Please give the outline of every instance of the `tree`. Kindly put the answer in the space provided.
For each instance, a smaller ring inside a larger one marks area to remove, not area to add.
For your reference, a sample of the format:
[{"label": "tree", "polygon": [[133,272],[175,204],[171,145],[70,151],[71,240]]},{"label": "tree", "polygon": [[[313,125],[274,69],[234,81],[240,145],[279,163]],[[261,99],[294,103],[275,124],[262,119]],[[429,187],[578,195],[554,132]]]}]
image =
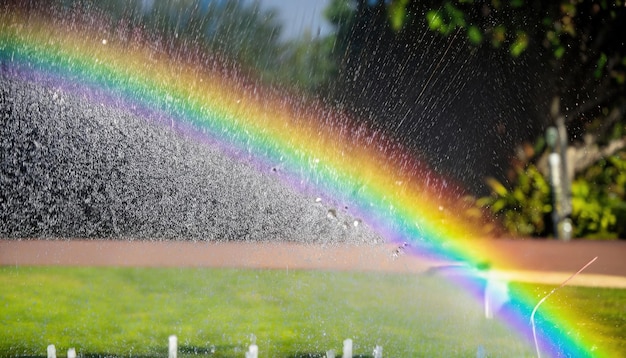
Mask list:
[{"label": "tree", "polygon": [[[488,46],[507,49],[512,57],[537,56],[542,59],[542,65],[549,69],[544,84],[549,86],[545,93],[560,100],[561,107],[549,116],[548,124],[559,116],[564,116],[572,146],[580,149],[572,149],[570,177],[593,164],[602,157],[616,152],[625,146],[623,117],[626,110],[625,86],[626,78],[626,47],[623,40],[626,36],[626,9],[622,0],[597,2],[585,0],[550,2],[517,0],[508,2],[494,1],[488,2],[464,1],[443,1],[440,7],[429,10],[424,15],[430,29],[448,37],[456,29],[462,29],[467,40],[477,46]],[[398,0],[391,1],[389,15],[398,32],[409,23],[408,19],[416,14],[415,2]],[[587,153],[585,158],[580,152]]]},{"label": "tree", "polygon": [[333,81],[332,102],[341,104],[364,120],[370,122],[372,127],[402,141],[414,154],[424,158],[432,169],[459,181],[475,193],[483,193],[487,190],[482,179],[489,174],[502,178],[515,144],[534,137],[541,129],[540,123],[527,121],[528,117],[537,117],[548,104],[537,92],[529,89],[542,76],[532,71],[536,60],[514,58],[504,51],[478,46],[465,40],[461,28],[457,28],[446,36],[431,30],[426,19],[427,12],[439,6],[433,3],[411,2],[406,4],[410,16],[405,16],[402,28],[395,28],[389,17],[393,2],[379,1],[354,1],[336,0],[332,6],[349,10],[350,16],[343,15],[336,23],[338,28],[334,57],[338,63],[338,77]]},{"label": "tree", "polygon": [[306,33],[299,38],[284,43],[280,41],[281,26],[277,19],[276,10],[262,10],[259,1],[172,0],[152,2],[133,0],[100,2],[96,4],[117,21],[122,22],[131,22],[132,26],[142,27],[148,32],[154,32],[165,38],[191,48],[200,48],[207,52],[220,55],[233,62],[236,66],[245,68],[263,83],[299,89],[311,93],[323,93],[336,70],[335,64],[329,57],[333,39],[329,37],[321,37]]},{"label": "tree", "polygon": [[[547,179],[545,128],[559,125],[567,135],[568,178],[574,185],[574,206],[572,215],[583,225],[576,228],[579,235],[594,235],[590,227],[597,226],[596,233],[613,231],[624,212],[623,178],[619,175],[605,175],[599,180],[598,168],[611,173],[621,166],[626,141],[624,84],[626,80],[626,8],[623,1],[592,1],[584,0],[549,2],[517,0],[507,2],[495,0],[489,2],[468,0],[424,1],[399,0],[383,1],[334,1],[353,11],[350,20],[342,21],[345,47],[340,49],[340,72],[336,94],[386,131],[401,138],[418,153],[426,152],[435,168],[461,178],[470,187],[485,176],[496,177],[488,182],[494,199],[512,221],[510,226],[524,227],[524,234],[545,234],[551,232],[544,220],[551,208],[545,186]],[[521,207],[531,203],[524,198],[533,198],[538,206]],[[474,186],[474,193],[481,193],[482,188]],[[454,146],[454,139],[463,144]]]},{"label": "tree", "polygon": [[150,37],[166,46],[175,46],[192,51],[201,51],[219,57],[235,66],[253,70],[261,79],[271,81],[280,70],[280,59],[285,50],[279,39],[281,29],[275,11],[262,10],[258,1],[251,2],[241,1],[181,0],[146,1],[138,0],[125,1],[121,0],[87,2],[76,0],[63,0],[59,3],[66,8],[78,8],[78,13],[92,14],[101,13],[110,20],[118,32],[125,31],[131,33],[136,29],[141,29],[142,35]]},{"label": "tree", "polygon": [[314,37],[309,33],[305,33],[300,38],[290,41],[283,46],[283,52],[281,56],[276,59],[278,65],[271,82],[275,84],[279,84],[286,87],[292,87],[306,92],[311,95],[322,94],[326,92],[328,88],[334,72],[336,72],[336,65],[329,56],[332,45],[332,41],[331,37]]}]

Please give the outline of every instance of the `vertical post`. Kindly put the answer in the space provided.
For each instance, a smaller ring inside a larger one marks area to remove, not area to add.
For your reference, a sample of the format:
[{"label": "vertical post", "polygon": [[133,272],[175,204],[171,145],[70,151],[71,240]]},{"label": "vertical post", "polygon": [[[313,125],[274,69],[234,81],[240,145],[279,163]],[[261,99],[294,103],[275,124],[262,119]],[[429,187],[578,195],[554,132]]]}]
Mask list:
[{"label": "vertical post", "polygon": [[326,352],[326,358],[334,358],[336,357],[335,352],[335,351],[331,349]]},{"label": "vertical post", "polygon": [[76,352],[75,348],[69,348],[67,354],[67,358],[76,358]]},{"label": "vertical post", "polygon": [[51,344],[47,346],[47,358],[56,358],[56,349],[54,345],[55,344]]},{"label": "vertical post", "polygon": [[565,123],[565,119],[562,115],[558,115],[556,119],[556,125],[558,133],[558,137],[560,141],[559,146],[559,153],[561,160],[563,200],[562,204],[564,215],[569,216],[572,210],[570,198],[571,196],[571,182],[568,159],[567,157],[568,137]]},{"label": "vertical post", "polygon": [[559,153],[561,161],[561,192],[562,190],[561,203],[562,216],[558,230],[559,234],[558,235],[559,239],[567,241],[571,239],[573,230],[570,216],[572,212],[571,195],[571,182],[570,173],[568,167],[569,164],[567,158],[568,139],[565,124],[565,118],[560,114],[557,118],[556,123],[560,141],[560,149]]},{"label": "vertical post", "polygon": [[383,358],[383,350],[382,346],[378,345],[376,345],[373,352],[373,358]]},{"label": "vertical post", "polygon": [[561,172],[560,170],[561,158],[556,152],[550,153],[548,158],[550,178],[550,182],[552,190],[552,200],[553,204],[551,216],[552,216],[553,228],[554,234],[556,238],[560,238],[560,232],[559,228],[563,212],[561,204],[562,202],[562,197]]},{"label": "vertical post", "polygon": [[550,179],[553,195],[553,206],[552,215],[554,234],[556,238],[567,241],[571,239],[572,233],[572,223],[569,217],[572,211],[571,202],[571,182],[568,169],[567,160],[567,151],[568,143],[567,134],[564,117],[560,114],[560,103],[558,97],[554,97],[551,108],[551,115],[555,123],[556,127],[549,127],[546,132],[546,141],[551,150],[549,157],[549,163]]},{"label": "vertical post", "polygon": [[171,335],[169,336],[168,349],[168,358],[177,358],[177,349],[178,351],[177,342],[177,336],[175,335]]},{"label": "vertical post", "polygon": [[258,358],[258,346],[255,344],[251,344],[249,347],[248,352],[246,352],[245,357],[248,358]]},{"label": "vertical post", "polygon": [[345,339],[343,342],[343,353],[342,358],[352,358],[352,352],[353,344],[352,339]]}]

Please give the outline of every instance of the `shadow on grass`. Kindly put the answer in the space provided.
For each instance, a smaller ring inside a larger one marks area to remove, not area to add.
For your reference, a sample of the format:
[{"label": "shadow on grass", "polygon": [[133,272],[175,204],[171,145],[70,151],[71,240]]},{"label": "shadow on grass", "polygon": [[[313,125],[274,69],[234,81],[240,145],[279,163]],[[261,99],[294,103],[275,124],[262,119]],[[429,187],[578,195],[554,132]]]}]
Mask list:
[{"label": "shadow on grass", "polygon": [[184,355],[208,355],[215,356],[216,352],[220,350],[228,350],[232,351],[234,348],[234,346],[221,346],[201,347],[189,345],[179,345],[178,353]]}]

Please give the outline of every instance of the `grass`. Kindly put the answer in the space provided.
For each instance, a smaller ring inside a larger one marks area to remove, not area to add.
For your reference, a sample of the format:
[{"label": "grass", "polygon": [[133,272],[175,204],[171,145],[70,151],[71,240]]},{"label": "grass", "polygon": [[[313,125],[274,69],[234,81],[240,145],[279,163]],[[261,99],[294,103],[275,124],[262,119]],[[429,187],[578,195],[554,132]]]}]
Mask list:
[{"label": "grass", "polygon": [[[45,356],[47,344],[54,343],[60,353],[74,346],[80,356],[167,356],[168,335],[178,335],[181,356],[206,355],[213,357],[243,357],[248,345],[256,341],[262,357],[321,357],[331,348],[341,355],[342,339],[353,338],[355,355],[370,356],[375,345],[382,345],[386,357],[428,356],[433,357],[474,357],[480,345],[489,356],[533,357],[535,349],[497,321],[484,320],[481,305],[465,293],[437,277],[396,274],[311,271],[171,268],[77,268],[55,267],[1,267],[0,272],[0,356]],[[609,336],[623,342],[626,337],[623,313],[626,300],[626,290],[617,290],[565,287],[569,305],[591,312]]]},{"label": "grass", "polygon": [[[577,322],[577,327],[580,331],[593,330],[602,340],[594,343],[598,346],[610,347],[613,352],[626,352],[626,289],[602,288],[571,286],[564,286],[557,291],[546,303],[557,311],[566,312],[570,310],[581,313],[586,320],[582,322]],[[522,290],[526,292],[530,292],[539,299],[554,289],[557,286],[523,283],[514,283],[510,285],[511,291]]]}]

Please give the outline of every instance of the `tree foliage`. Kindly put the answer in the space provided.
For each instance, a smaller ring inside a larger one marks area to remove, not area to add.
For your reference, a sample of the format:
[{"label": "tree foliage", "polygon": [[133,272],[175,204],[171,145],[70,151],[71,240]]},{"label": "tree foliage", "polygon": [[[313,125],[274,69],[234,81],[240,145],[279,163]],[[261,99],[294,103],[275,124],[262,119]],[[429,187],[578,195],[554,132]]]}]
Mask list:
[{"label": "tree foliage", "polygon": [[[620,152],[595,162],[572,182],[572,212],[571,217],[574,229],[573,233],[574,237],[607,239],[626,237],[626,152]],[[487,180],[492,191],[491,195],[476,200],[477,206],[486,208],[498,218],[499,218],[508,232],[520,236],[546,236],[552,233],[550,214],[552,210],[551,191],[548,181],[533,164],[529,164],[524,168],[516,167],[516,177],[514,183],[510,189],[493,178]]]},{"label": "tree foliage", "polygon": [[[623,0],[605,1],[578,0],[544,1],[523,0],[503,1],[446,0],[433,5],[427,11],[416,11],[419,7],[416,1],[394,0],[388,6],[394,10],[389,12],[392,22],[396,18],[403,18],[402,27],[395,26],[400,32],[405,30],[403,26],[410,26],[409,17],[424,17],[431,30],[447,36],[457,29],[463,32],[468,42],[478,46],[488,46],[505,49],[514,57],[527,56],[541,56],[544,66],[550,68],[552,75],[546,78],[553,82],[552,94],[559,97],[563,104],[562,111],[568,122],[573,139],[581,139],[582,134],[591,131],[601,137],[609,135],[625,112],[624,85],[626,81],[626,47],[623,40],[626,36],[626,8]],[[621,115],[607,116],[613,110],[617,110]],[[598,118],[603,124],[593,123]]]},{"label": "tree foliage", "polygon": [[328,92],[332,102],[354,112],[356,117],[368,122],[371,127],[403,142],[408,149],[424,159],[433,169],[462,183],[474,193],[484,192],[483,178],[487,175],[502,176],[509,157],[514,151],[512,144],[531,139],[540,130],[541,112],[535,104],[546,97],[529,88],[540,76],[530,72],[530,61],[519,61],[506,52],[475,46],[464,39],[462,31],[456,28],[446,36],[430,29],[426,17],[429,10],[440,8],[439,3],[406,1],[406,14],[400,17],[402,26],[398,28],[391,21],[389,17],[395,2],[334,0],[330,5],[343,15],[335,17],[336,37],[331,55],[338,67],[337,76]]},{"label": "tree foliage", "polygon": [[615,237],[626,238],[626,152],[621,152],[600,160],[590,167],[572,183],[572,201],[573,211],[572,216],[576,222],[575,233],[578,237],[615,238]]},{"label": "tree foliage", "polygon": [[542,236],[550,232],[549,221],[549,215],[552,210],[549,183],[533,164],[524,169],[517,168],[517,182],[510,190],[497,180],[493,178],[486,179],[492,191],[491,195],[477,199],[476,204],[480,207],[486,207],[501,221],[506,231],[519,236]]},{"label": "tree foliage", "polygon": [[[446,130],[457,128],[460,141],[465,132],[485,142],[464,158],[469,164],[482,165],[471,156],[482,157],[483,161],[496,163],[499,157],[489,152],[503,152],[505,158],[512,158],[504,175],[488,168],[480,173],[498,178],[487,180],[491,195],[477,201],[501,217],[510,232],[526,235],[548,235],[551,231],[550,217],[551,197],[545,162],[546,145],[542,145],[545,127],[553,125],[557,117],[564,118],[569,140],[567,151],[571,170],[573,214],[576,236],[624,237],[624,183],[620,174],[622,151],[626,146],[626,99],[625,95],[626,71],[626,7],[623,1],[564,0],[549,2],[532,0],[492,1],[457,0],[429,1],[400,0],[358,1],[335,0],[332,6],[349,10],[336,23],[339,29],[334,55],[339,64],[338,89],[339,98],[378,120],[381,127],[397,133],[408,133],[418,140],[433,136],[443,139],[436,146],[420,143],[417,148],[435,157],[460,155],[459,151],[447,151]],[[464,97],[467,102],[489,101],[488,105],[464,105],[444,99],[450,87],[436,85],[452,80],[465,82],[473,92],[455,91],[455,95]],[[428,103],[438,105],[445,114],[428,113]],[[558,98],[561,106],[553,112],[549,106],[552,98]],[[486,75],[478,76],[479,86],[471,80],[475,68]],[[452,105],[466,115],[458,119],[455,112],[446,111]],[[446,76],[446,72],[455,67],[460,68],[457,76]],[[466,59],[463,63],[451,60],[460,56]],[[440,41],[426,33],[435,34],[446,41]],[[492,115],[505,110],[507,115]],[[538,144],[523,146],[526,141]],[[483,63],[471,62],[478,57]]]},{"label": "tree foliage", "polygon": [[249,69],[258,74],[260,78],[270,80],[274,78],[281,68],[280,58],[285,54],[285,47],[280,41],[281,26],[274,11],[262,9],[259,2],[235,1],[179,0],[148,1],[136,0],[87,1],[75,0],[59,0],[62,6],[68,9],[76,9],[78,13],[100,13],[111,22],[118,32],[138,33],[163,46],[178,46],[184,51],[189,51],[188,56],[194,57],[193,51],[200,51],[210,54],[226,64],[236,67]]}]

